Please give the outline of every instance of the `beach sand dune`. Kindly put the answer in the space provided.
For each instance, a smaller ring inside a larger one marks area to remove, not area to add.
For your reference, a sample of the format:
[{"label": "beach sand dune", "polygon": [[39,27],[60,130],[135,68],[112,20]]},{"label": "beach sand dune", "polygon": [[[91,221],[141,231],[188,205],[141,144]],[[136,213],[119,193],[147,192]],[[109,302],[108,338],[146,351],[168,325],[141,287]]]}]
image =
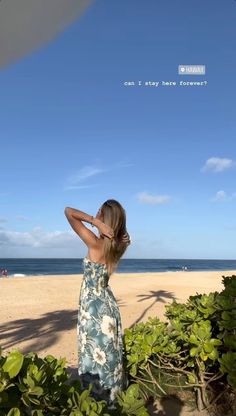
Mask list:
[{"label": "beach sand dune", "polygon": [[[76,377],[77,355],[77,347],[76,330],[79,294],[83,275],[69,275],[61,276],[53,275],[51,276],[41,276],[5,278],[0,278],[0,302],[1,306],[0,321],[0,344],[4,353],[16,348],[25,353],[32,351],[43,357],[49,353],[57,357],[66,357],[67,365],[71,372],[73,377]],[[123,329],[131,326],[137,322],[146,321],[149,316],[157,316],[164,320],[165,305],[175,299],[179,302],[183,302],[191,295],[198,293],[206,293],[223,290],[222,275],[229,276],[236,274],[236,271],[231,271],[183,272],[153,273],[115,273],[110,279],[109,284],[117,300],[121,314]],[[183,409],[177,416],[186,414]],[[159,415],[171,416],[164,413],[159,411]],[[158,411],[153,413],[158,415]]]}]

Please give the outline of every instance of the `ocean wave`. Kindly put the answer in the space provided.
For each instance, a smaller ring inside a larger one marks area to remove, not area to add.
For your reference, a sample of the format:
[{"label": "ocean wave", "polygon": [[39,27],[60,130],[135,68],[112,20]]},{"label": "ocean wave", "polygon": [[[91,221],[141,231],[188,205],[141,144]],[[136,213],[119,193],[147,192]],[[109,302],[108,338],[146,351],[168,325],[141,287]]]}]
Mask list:
[{"label": "ocean wave", "polygon": [[13,277],[24,277],[28,275],[24,274],[17,273],[17,274],[10,275]]},{"label": "ocean wave", "polygon": [[185,271],[189,271],[189,268],[186,266],[168,266],[168,270],[166,271],[171,272],[178,272]]}]

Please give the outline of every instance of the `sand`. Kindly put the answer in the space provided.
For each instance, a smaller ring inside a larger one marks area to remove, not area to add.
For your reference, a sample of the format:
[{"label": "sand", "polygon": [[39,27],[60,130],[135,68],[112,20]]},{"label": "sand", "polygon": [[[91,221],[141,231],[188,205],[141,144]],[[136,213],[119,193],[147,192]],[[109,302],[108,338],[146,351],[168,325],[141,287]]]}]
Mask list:
[{"label": "sand", "polygon": [[[76,326],[77,320],[78,302],[82,275],[67,275],[61,276],[54,275],[50,276],[0,278],[0,303],[1,307],[0,320],[0,345],[5,353],[13,349],[19,349],[23,354],[33,351],[42,357],[50,353],[58,358],[66,357],[68,366],[74,376],[76,376],[77,354]],[[116,273],[111,276],[109,284],[117,300],[120,309],[123,329],[131,326],[137,322],[146,321],[149,316],[157,316],[164,319],[165,305],[175,299],[180,302],[184,301],[191,295],[198,293],[206,293],[223,290],[222,275],[229,276],[236,274],[236,270],[231,271],[183,272],[147,273]]]}]

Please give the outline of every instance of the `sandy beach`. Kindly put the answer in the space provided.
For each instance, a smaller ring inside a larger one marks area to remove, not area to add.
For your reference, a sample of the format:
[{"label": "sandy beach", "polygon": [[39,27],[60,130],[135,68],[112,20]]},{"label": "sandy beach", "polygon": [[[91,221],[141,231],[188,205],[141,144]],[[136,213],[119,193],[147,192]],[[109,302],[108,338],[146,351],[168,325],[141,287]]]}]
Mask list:
[{"label": "sandy beach", "polygon": [[[25,353],[32,351],[43,357],[49,353],[57,357],[65,357],[72,374],[76,375],[77,353],[76,329],[79,293],[83,275],[67,275],[61,276],[53,275],[49,276],[0,278],[0,300],[1,304],[0,325],[0,344],[4,353],[16,348]],[[164,319],[165,305],[175,299],[180,302],[184,301],[191,295],[197,293],[206,293],[223,290],[222,275],[229,276],[236,274],[236,271],[228,271],[186,272],[152,273],[115,273],[110,279],[109,284],[117,300],[121,314],[123,328],[131,327],[134,323],[147,320],[149,316],[157,316]]]}]

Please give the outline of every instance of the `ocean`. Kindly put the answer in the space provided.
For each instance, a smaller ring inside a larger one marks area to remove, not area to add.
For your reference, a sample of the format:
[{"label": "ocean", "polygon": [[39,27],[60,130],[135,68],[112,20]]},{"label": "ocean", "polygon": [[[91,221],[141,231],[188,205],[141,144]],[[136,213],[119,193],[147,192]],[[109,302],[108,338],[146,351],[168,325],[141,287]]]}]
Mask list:
[{"label": "ocean", "polygon": [[[151,272],[178,272],[183,270],[190,271],[211,271],[232,270],[236,270],[236,260],[188,259],[121,259],[117,269],[117,273],[128,273]],[[0,258],[0,269],[7,269],[9,277],[47,275],[59,275],[82,274],[83,272],[82,258],[5,258]]]}]

